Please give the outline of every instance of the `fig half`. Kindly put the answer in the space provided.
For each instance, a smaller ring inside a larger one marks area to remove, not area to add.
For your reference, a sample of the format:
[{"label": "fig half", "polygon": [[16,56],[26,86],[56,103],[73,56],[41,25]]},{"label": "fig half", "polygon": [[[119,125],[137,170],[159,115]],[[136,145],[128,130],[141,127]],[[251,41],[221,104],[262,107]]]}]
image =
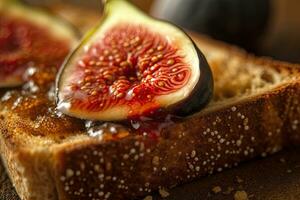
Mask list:
[{"label": "fig half", "polygon": [[24,82],[24,73],[29,66],[42,67],[50,67],[54,66],[59,67],[70,50],[76,43],[78,35],[71,26],[56,17],[36,8],[33,8],[20,2],[12,0],[1,0],[0,3],[0,87],[12,87],[20,85]]},{"label": "fig half", "polygon": [[66,114],[76,117],[86,119],[109,121],[121,120],[150,114],[161,109],[180,115],[188,115],[198,111],[210,100],[213,88],[212,75],[206,59],[187,34],[177,27],[166,22],[160,21],[148,16],[125,0],[107,0],[102,20],[99,25],[86,36],[78,47],[66,61],[57,78],[57,106],[59,110]]}]

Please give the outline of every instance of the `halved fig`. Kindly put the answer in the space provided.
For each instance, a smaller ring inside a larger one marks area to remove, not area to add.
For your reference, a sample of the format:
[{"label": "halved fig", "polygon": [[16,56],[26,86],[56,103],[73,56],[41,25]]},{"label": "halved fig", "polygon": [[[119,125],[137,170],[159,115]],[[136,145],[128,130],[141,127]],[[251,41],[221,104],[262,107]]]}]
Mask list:
[{"label": "halved fig", "polygon": [[64,113],[78,118],[111,121],[121,120],[150,114],[161,109],[180,115],[188,115],[198,111],[209,101],[213,90],[212,75],[206,60],[200,51],[189,37],[180,29],[166,22],[157,20],[146,15],[125,0],[107,0],[103,19],[99,25],[91,32],[85,38],[64,64],[57,78],[57,108]]},{"label": "halved fig", "polygon": [[29,66],[42,67],[59,67],[70,50],[76,43],[78,36],[76,32],[73,28],[63,21],[40,10],[32,8],[17,1],[9,0],[2,0],[0,3],[0,87],[11,87],[21,85],[24,81],[23,74]]}]

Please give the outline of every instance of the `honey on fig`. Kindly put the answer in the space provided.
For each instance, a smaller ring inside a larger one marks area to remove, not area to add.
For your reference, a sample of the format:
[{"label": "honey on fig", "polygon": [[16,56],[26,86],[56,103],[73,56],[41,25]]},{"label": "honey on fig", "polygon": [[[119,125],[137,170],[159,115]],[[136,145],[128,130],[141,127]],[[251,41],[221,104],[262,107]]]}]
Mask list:
[{"label": "honey on fig", "polygon": [[212,74],[204,56],[190,38],[182,30],[171,24],[151,18],[125,0],[107,0],[105,7],[105,14],[100,24],[82,40],[83,41],[67,60],[58,75],[56,84],[57,90],[56,96],[58,109],[65,114],[82,119],[109,121],[116,121],[129,119],[135,116],[149,115],[157,110],[163,110],[173,114],[186,116],[195,113],[205,106],[209,101],[213,91]]}]

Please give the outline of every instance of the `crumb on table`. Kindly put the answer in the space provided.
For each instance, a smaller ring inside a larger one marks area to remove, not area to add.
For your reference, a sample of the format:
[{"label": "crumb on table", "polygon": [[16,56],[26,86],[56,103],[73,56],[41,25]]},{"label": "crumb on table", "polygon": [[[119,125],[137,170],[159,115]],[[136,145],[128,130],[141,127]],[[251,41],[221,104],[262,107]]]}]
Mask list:
[{"label": "crumb on table", "polygon": [[248,200],[248,194],[244,191],[236,191],[234,195],[234,200]]}]

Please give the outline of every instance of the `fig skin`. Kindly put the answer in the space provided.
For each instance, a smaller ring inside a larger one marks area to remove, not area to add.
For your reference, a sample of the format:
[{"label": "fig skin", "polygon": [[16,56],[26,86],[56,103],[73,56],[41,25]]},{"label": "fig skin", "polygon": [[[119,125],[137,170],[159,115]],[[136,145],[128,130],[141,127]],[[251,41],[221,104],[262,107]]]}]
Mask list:
[{"label": "fig skin", "polygon": [[186,117],[194,114],[198,112],[206,106],[211,100],[213,96],[214,86],[213,75],[210,67],[203,53],[198,47],[193,40],[187,33],[187,32],[177,25],[169,21],[164,20],[155,18],[156,17],[149,16],[149,17],[160,21],[175,27],[185,34],[187,38],[189,38],[197,52],[197,54],[199,61],[200,76],[198,81],[196,85],[190,95],[181,101],[177,103],[165,108],[167,112],[174,114],[180,117]]},{"label": "fig skin", "polygon": [[[211,71],[209,66],[203,54],[197,47],[190,37],[183,31],[175,25],[165,21],[160,20],[161,25],[173,26],[177,31],[181,31],[184,36],[184,41],[188,39],[190,43],[186,45],[191,45],[190,48],[194,48],[197,58],[193,58],[199,60],[199,66],[200,74],[199,79],[195,84],[192,90],[189,94],[189,96],[177,102],[170,105],[161,105],[160,109],[179,116],[187,116],[193,114],[197,112],[205,106],[210,100],[212,96],[213,90],[213,80]],[[108,13],[104,13],[104,15],[100,23],[87,34],[84,38],[80,44],[69,56],[65,61],[62,68],[61,68],[56,80],[56,100],[58,107],[61,102],[65,102],[65,99],[61,99],[60,92],[63,89],[64,81],[62,77],[68,77],[63,73],[66,73],[66,69],[73,66],[68,65],[73,62],[74,57],[76,58],[78,51],[80,51],[98,31],[107,19],[109,17]],[[75,112],[70,110],[71,106],[63,108],[61,111],[68,115],[70,115],[78,118],[95,120],[110,121],[114,121],[127,120],[125,118],[111,119],[107,119],[92,117],[93,115],[89,115],[87,110],[79,111],[75,109]],[[196,68],[196,65],[192,65],[191,68]],[[148,16],[152,20],[158,20]],[[131,117],[128,114],[127,119]],[[122,2],[119,0],[111,0],[116,1]],[[100,116],[102,111],[99,111]]]},{"label": "fig skin", "polygon": [[207,61],[205,56],[195,43],[192,38],[188,35],[186,30],[183,29],[177,25],[169,21],[164,20],[149,16],[155,20],[159,20],[163,22],[171,25],[182,31],[186,36],[188,38],[192,41],[194,48],[196,49],[199,61],[200,75],[199,79],[196,85],[193,90],[188,97],[177,103],[166,108],[167,111],[178,116],[182,117],[186,117],[194,114],[198,112],[206,106],[211,100],[213,96],[214,88],[214,81],[212,72],[210,67]]},{"label": "fig skin", "polygon": [[212,98],[214,89],[214,85],[212,72],[208,63],[204,55],[200,50],[195,44],[193,41],[193,43],[198,53],[200,72],[200,76],[198,81],[192,93],[185,99],[183,101],[171,106],[168,110],[179,116],[185,117],[194,114],[198,112],[202,109],[209,103]]},{"label": "fig skin", "polygon": [[211,100],[213,96],[214,88],[213,74],[205,56],[195,43],[192,38],[188,35],[187,31],[172,22],[162,19],[160,19],[150,16],[149,17],[155,20],[160,20],[160,21],[175,27],[185,34],[186,36],[192,43],[197,52],[198,57],[199,61],[200,75],[199,79],[196,85],[193,90],[188,97],[177,103],[166,108],[165,108],[167,112],[174,114],[181,117],[186,117],[194,114],[198,112],[206,106]]}]

